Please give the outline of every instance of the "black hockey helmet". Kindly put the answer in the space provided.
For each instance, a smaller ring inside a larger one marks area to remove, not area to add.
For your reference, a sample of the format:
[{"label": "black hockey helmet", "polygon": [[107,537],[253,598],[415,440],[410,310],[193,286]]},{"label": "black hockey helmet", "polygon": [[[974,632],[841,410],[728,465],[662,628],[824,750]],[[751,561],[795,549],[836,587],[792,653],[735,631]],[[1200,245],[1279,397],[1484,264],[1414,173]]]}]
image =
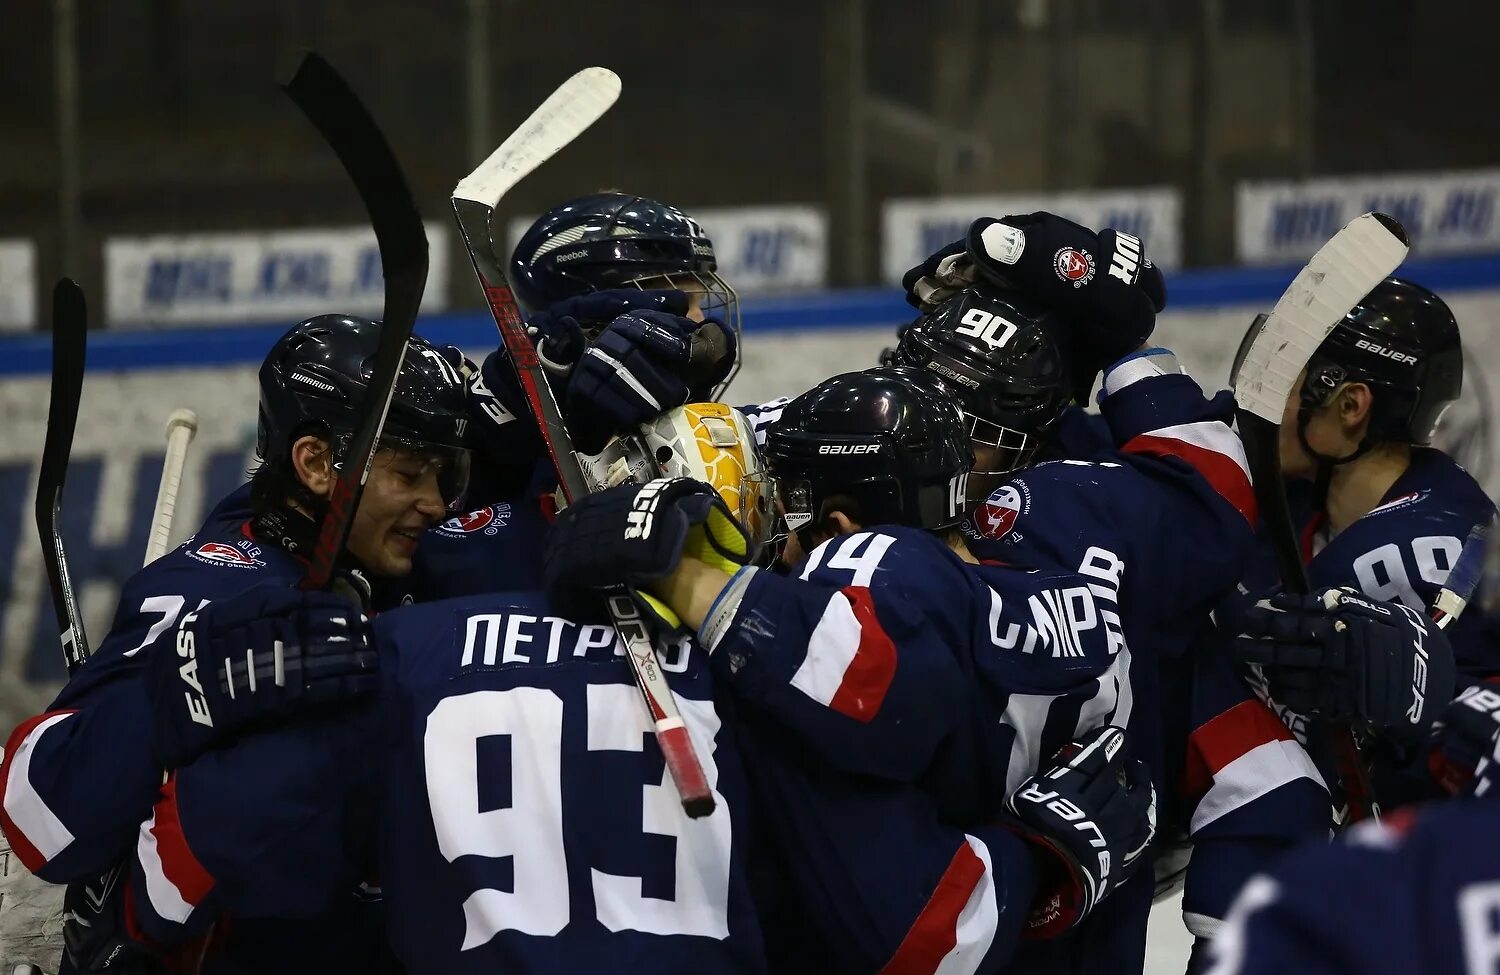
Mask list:
[{"label": "black hockey helmet", "polygon": [[894,524],[935,530],[959,524],[966,511],[965,487],[973,456],[963,417],[947,390],[927,371],[896,365],[840,375],[825,381],[791,401],[766,433],[765,460],[776,481],[788,528],[797,532],[806,549],[813,545],[809,530],[827,514],[829,501],[851,504],[862,525]]},{"label": "black hockey helmet", "polygon": [[997,448],[997,459],[978,474],[1005,474],[1027,465],[1072,398],[1072,384],[1059,342],[1065,327],[1058,314],[1044,305],[1019,293],[968,289],[948,299],[933,312],[918,319],[903,331],[893,356],[894,363],[918,367],[935,374],[957,400],[964,415],[969,437],[977,445]]},{"label": "black hockey helmet", "polygon": [[[329,438],[336,463],[340,463],[362,412],[381,325],[368,319],[331,314],[318,316],[294,326],[275,343],[260,368],[257,455],[266,464],[281,465],[289,462],[291,444],[308,433]],[[410,339],[382,434],[381,444],[438,455],[445,459],[439,481],[449,506],[459,503],[468,477],[468,418],[461,352],[452,348],[439,349],[415,334]]]},{"label": "black hockey helmet", "polygon": [[545,213],[523,234],[510,259],[511,285],[523,305],[536,312],[564,299],[600,290],[632,287],[692,289],[691,282],[696,282],[703,313],[739,331],[738,296],[718,274],[714,245],[698,222],[676,208],[647,198],[618,192],[601,192],[570,200]]},{"label": "black hockey helmet", "polygon": [[1391,277],[1379,284],[1336,325],[1310,359],[1300,397],[1299,427],[1305,427],[1307,414],[1326,404],[1341,385],[1357,381],[1369,385],[1374,396],[1365,444],[1396,442],[1427,446],[1445,409],[1459,397],[1463,381],[1463,356],[1457,320],[1445,302],[1432,291],[1414,283]]}]

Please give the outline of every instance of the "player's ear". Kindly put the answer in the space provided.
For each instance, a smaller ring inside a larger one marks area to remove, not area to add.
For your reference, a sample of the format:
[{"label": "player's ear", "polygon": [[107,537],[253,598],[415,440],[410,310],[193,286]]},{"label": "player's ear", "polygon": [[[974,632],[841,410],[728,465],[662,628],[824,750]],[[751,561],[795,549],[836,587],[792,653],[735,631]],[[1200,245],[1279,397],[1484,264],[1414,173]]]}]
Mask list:
[{"label": "player's ear", "polygon": [[1338,394],[1338,415],[1341,425],[1347,430],[1352,430],[1361,426],[1368,421],[1373,403],[1373,392],[1367,384],[1360,382],[1348,383]]},{"label": "player's ear", "polygon": [[851,534],[860,530],[861,525],[846,515],[842,510],[832,510],[826,516],[825,521],[834,534],[839,535]]},{"label": "player's ear", "polygon": [[331,452],[327,441],[315,435],[306,435],[295,441],[291,449],[292,465],[298,479],[314,496],[325,497],[331,493],[334,477],[331,461]]}]

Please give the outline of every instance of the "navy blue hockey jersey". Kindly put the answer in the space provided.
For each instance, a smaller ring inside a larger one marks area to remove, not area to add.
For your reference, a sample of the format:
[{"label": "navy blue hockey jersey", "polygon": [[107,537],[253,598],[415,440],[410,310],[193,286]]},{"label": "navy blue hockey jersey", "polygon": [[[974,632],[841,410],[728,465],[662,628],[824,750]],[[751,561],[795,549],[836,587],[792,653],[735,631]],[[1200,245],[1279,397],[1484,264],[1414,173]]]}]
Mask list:
[{"label": "navy blue hockey jersey", "polygon": [[1334,844],[1297,848],[1271,874],[1255,876],[1245,885],[1207,954],[1209,975],[1381,975],[1493,975],[1500,966],[1500,796],[1449,802],[1415,811],[1412,807],[1350,829]]},{"label": "navy blue hockey jersey", "polygon": [[[1227,661],[1229,644],[1246,609],[1262,596],[1279,588],[1279,575],[1268,539],[1260,539],[1242,585],[1217,608],[1218,631],[1207,634],[1193,690],[1192,716],[1184,790],[1192,808],[1190,824],[1196,850],[1188,869],[1183,911],[1192,932],[1211,937],[1241,884],[1268,858],[1300,839],[1326,834],[1332,823],[1327,781],[1333,771],[1319,768],[1298,742],[1305,740],[1305,719],[1281,707],[1268,708]],[[1313,510],[1311,485],[1301,481],[1287,485],[1295,522],[1301,527],[1303,554],[1313,588],[1351,584],[1372,598],[1397,601],[1427,614],[1471,529],[1493,516],[1494,504],[1466,472],[1440,451],[1414,447],[1411,464],[1374,509],[1325,542],[1322,538],[1324,513]],[[1446,631],[1459,665],[1459,687],[1500,674],[1500,649],[1484,636],[1485,622],[1478,612],[1465,615]],[[1440,794],[1421,755],[1404,768],[1377,760],[1372,778],[1384,809]]]}]

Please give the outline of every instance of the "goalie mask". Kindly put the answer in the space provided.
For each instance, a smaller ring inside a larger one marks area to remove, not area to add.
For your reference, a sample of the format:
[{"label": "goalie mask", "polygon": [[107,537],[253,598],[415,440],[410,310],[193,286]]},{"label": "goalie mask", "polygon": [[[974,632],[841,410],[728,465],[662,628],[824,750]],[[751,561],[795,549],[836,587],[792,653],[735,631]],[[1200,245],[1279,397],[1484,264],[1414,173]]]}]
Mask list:
[{"label": "goalie mask", "polygon": [[669,410],[640,428],[639,433],[613,439],[599,455],[580,457],[589,468],[593,481],[606,487],[629,481],[641,483],[660,477],[684,477],[702,481],[714,487],[749,536],[753,551],[770,540],[771,532],[777,522],[774,484],[766,471],[750,422],[740,411],[719,403],[695,403]]},{"label": "goalie mask", "polygon": [[775,479],[786,525],[809,552],[817,543],[811,532],[836,507],[864,525],[893,524],[937,531],[960,523],[966,511],[966,483],[974,457],[963,416],[945,388],[930,372],[900,365],[835,376],[791,401],[767,431],[766,462]]},{"label": "goalie mask", "polygon": [[951,393],[963,412],[967,432],[979,458],[974,474],[1003,475],[1028,465],[1071,399],[1071,382],[1057,338],[1062,333],[1063,323],[1053,311],[1021,295],[968,288],[944,302],[937,310],[916,320],[903,332],[892,357],[894,364],[918,367],[933,374]]}]

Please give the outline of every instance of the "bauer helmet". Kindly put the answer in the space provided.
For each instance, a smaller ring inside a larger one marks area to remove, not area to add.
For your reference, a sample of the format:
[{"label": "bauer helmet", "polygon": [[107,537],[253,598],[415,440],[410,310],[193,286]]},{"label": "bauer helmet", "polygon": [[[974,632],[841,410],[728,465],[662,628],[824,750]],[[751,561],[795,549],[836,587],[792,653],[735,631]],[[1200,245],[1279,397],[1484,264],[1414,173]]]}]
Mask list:
[{"label": "bauer helmet", "polygon": [[776,482],[787,526],[809,551],[815,544],[810,532],[835,506],[865,525],[895,524],[937,531],[960,523],[966,510],[966,481],[974,458],[964,418],[947,389],[930,372],[905,366],[889,366],[835,376],[792,400],[767,431],[765,452],[768,467]]},{"label": "bauer helmet", "polygon": [[1448,406],[1460,397],[1463,381],[1463,357],[1458,325],[1452,311],[1438,295],[1417,284],[1391,277],[1380,283],[1335,326],[1311,358],[1300,394],[1302,415],[1325,405],[1341,385],[1355,381],[1369,385],[1374,395],[1365,443],[1394,442],[1429,445],[1438,422]]}]

